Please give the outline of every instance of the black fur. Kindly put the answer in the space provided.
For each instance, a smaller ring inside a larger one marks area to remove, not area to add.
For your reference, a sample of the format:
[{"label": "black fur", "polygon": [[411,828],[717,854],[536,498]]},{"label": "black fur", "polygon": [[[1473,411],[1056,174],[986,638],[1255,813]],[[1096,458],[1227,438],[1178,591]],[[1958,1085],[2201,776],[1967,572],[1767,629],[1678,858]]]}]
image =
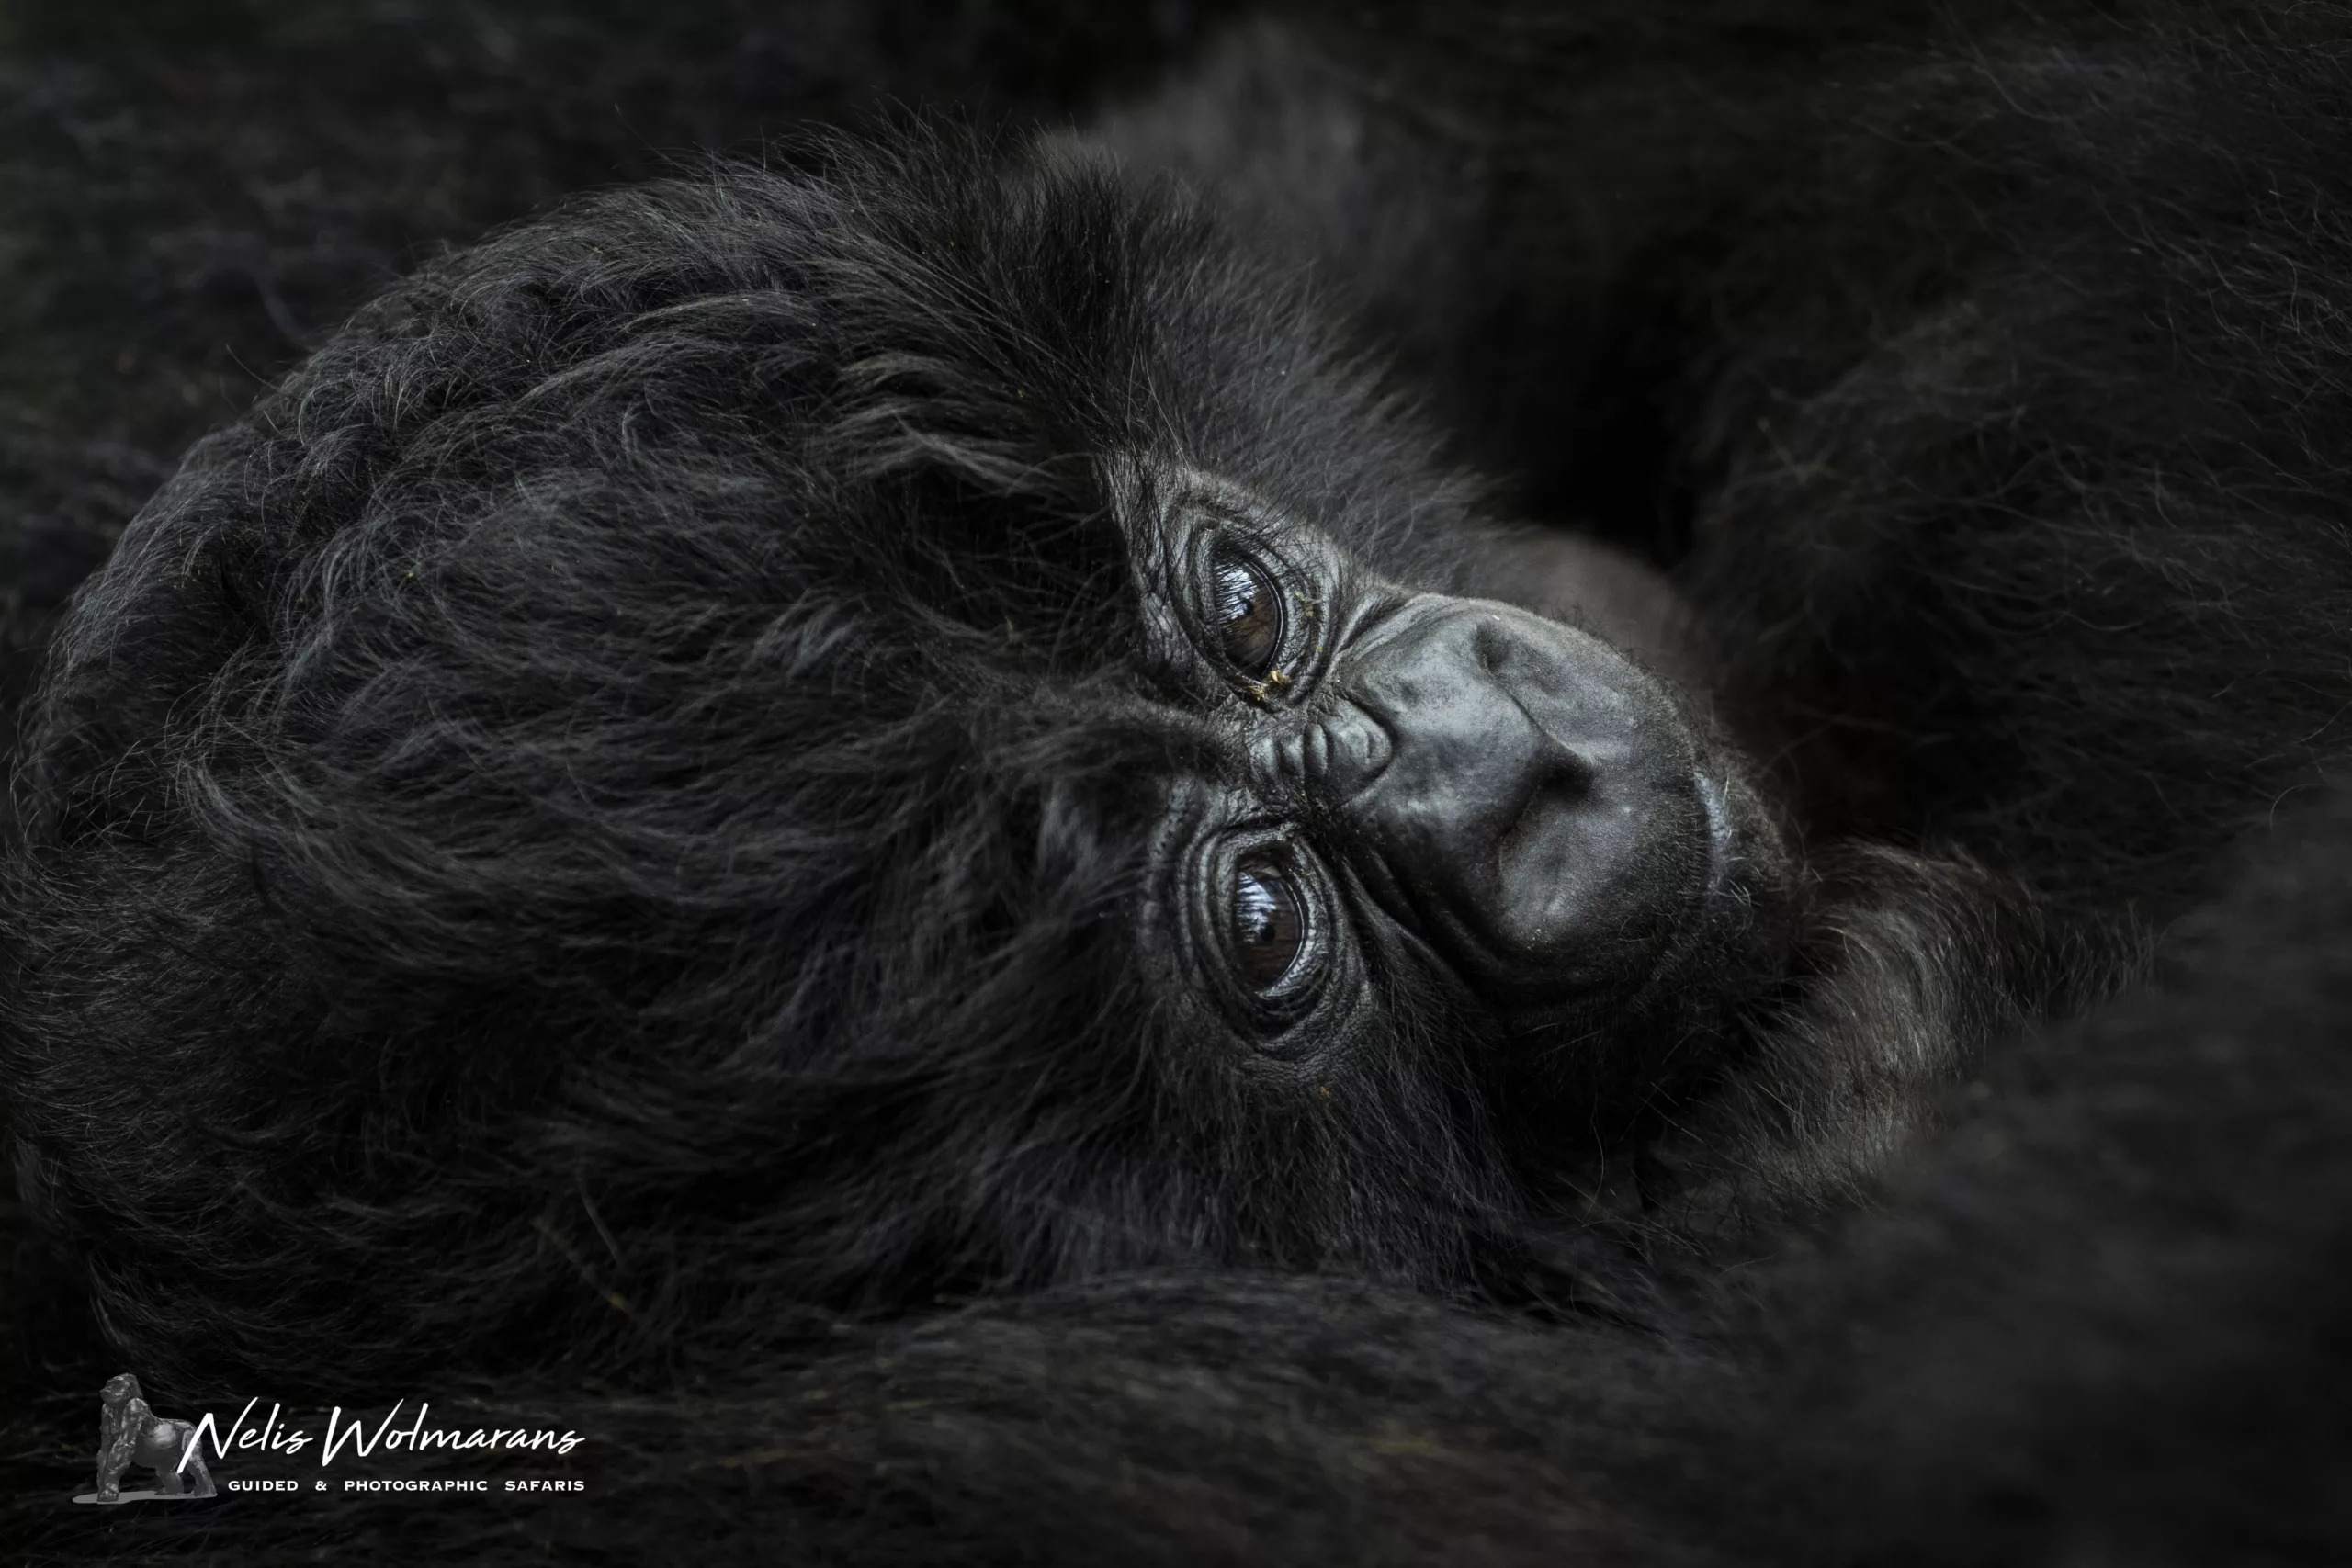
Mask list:
[{"label": "black fur", "polygon": [[[1892,1189],[1878,1214],[1769,1266],[1725,1274],[1706,1310],[1663,1333],[1530,1323],[1339,1280],[1261,1275],[1115,1280],[836,1337],[815,1360],[743,1350],[651,1395],[602,1393],[596,1369],[465,1393],[462,1379],[433,1379],[436,1421],[560,1426],[594,1435],[574,1466],[590,1494],[546,1500],[316,1496],[233,1505],[194,1523],[143,1516],[119,1527],[116,1554],[408,1551],[462,1561],[644,1561],[679,1549],[718,1562],[1097,1561],[1109,1548],[1136,1562],[2320,1562],[2340,1553],[2345,1249],[2346,1073],[2352,818],[2335,802],[2292,824],[2231,894],[2177,931],[2145,995],[2023,1048],[1963,1095],[1961,1124]],[[59,1503],[77,1461],[22,1472],[14,1515],[37,1550],[66,1555],[86,1540]],[[549,1466],[458,1455],[364,1473],[550,1474]],[[51,1400],[61,1429],[89,1400]]]},{"label": "black fur", "polygon": [[[951,139],[820,153],[815,174],[734,171],[597,198],[433,265],[382,298],[174,478],[67,619],[34,713],[8,863],[4,1078],[24,1197],[86,1289],[107,1348],[176,1399],[436,1397],[588,1431],[591,1495],[517,1519],[492,1505],[227,1507],[196,1537],[142,1519],[116,1546],[364,1544],[449,1555],[703,1553],[735,1560],[1931,1561],[2307,1559],[2343,1546],[2344,1089],[2351,820],[2325,784],[2351,648],[2342,447],[2340,17],[2311,10],[2111,23],[1703,75],[1620,39],[1631,147],[1583,145],[1574,36],[1539,19],[1394,38],[1261,33],[1105,132],[1127,170],[1056,151],[996,164]],[[1167,452],[1248,480],[1389,570],[1476,586],[1497,536],[1364,344],[1395,340],[1452,437],[1538,499],[1579,495],[1679,575],[1724,664],[1724,717],[1778,766],[1815,861],[1807,976],[1724,1068],[1637,1125],[1643,1215],[1597,1214],[1530,1179],[1525,1126],[1487,1125],[1448,1074],[1434,998],[1397,995],[1379,1074],[1305,1114],[1203,1068],[1125,924],[1151,773],[1188,746],[1098,666],[1136,615],[1096,453]],[[2131,979],[2145,929],[2196,907],[2146,990],[1979,1064],[1984,1044]],[[1509,434],[1539,387],[1601,387],[1602,455]],[[2231,846],[2307,790],[2318,805],[2217,899]],[[1885,1181],[1874,1212],[1801,1233],[1756,1222]],[[1369,322],[1347,337],[1285,271],[1299,246]],[[1212,182],[1250,245],[1149,175],[1170,162]],[[1330,131],[1335,160],[1289,167],[1299,125]],[[1420,290],[1468,254],[1492,287]],[[86,1348],[62,1302],[30,1326]],[[1488,373],[1518,412],[1481,423]]]}]

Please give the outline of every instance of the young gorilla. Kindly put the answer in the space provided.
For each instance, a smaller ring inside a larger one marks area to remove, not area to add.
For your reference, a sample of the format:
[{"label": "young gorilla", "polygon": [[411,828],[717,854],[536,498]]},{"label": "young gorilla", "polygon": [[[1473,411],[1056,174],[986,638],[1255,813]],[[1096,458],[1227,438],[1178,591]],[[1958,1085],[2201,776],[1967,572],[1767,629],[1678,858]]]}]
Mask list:
[{"label": "young gorilla", "polygon": [[[2116,1097],[1999,1121],[1841,1268],[1789,1264],[1758,1292],[1776,1313],[1696,1308],[1723,1364],[1601,1325],[1670,1314],[1574,1239],[1596,1221],[1703,1238],[1747,1208],[1832,1195],[1923,1118],[1986,1032],[2109,981],[2135,908],[2194,897],[2218,842],[2312,771],[2340,702],[2348,581],[2339,504],[2307,477],[2341,420],[2325,316],[2304,317],[2343,275],[2327,205],[2262,194],[2346,180],[2295,107],[2324,102],[2316,62],[2256,57],[2267,95],[2245,104],[2206,56],[2153,45],[2086,68],[1932,73],[1857,90],[1803,180],[1751,177],[1760,152],[1704,147],[1622,172],[1673,218],[1619,216],[1588,253],[1611,367],[1669,367],[1625,401],[1655,396],[1680,599],[1638,567],[1586,544],[1505,529],[1278,271],[1165,192],[1051,156],[1004,173],[949,149],[843,154],[823,180],[732,174],[590,202],[426,272],[369,310],[241,425],[200,447],[75,608],[34,717],[10,908],[6,1086],[26,1195],[86,1259],[104,1321],[152,1376],[347,1395],[431,1367],[499,1377],[568,1362],[639,1387],[684,1365],[725,1393],[608,1412],[655,1454],[715,1459],[752,1481],[742,1552],[796,1542],[883,1560],[1028,1549],[1080,1558],[1138,1512],[1163,1557],[1281,1555],[1397,1518],[1405,1549],[1666,1555],[1736,1541],[1700,1505],[1719,1477],[1757,1551],[1820,1543],[1776,1514],[1860,1456],[1924,1491],[1954,1458],[1957,1517],[2068,1545],[2066,1510],[1975,1453],[2022,1452],[2069,1377],[2016,1349],[2043,1324],[2066,1350],[2120,1345],[2182,1372],[2163,1429],[2212,1410],[2213,1370],[2294,1364],[2184,1352],[2246,1274],[2285,1302],[2340,1304],[2336,1234],[2256,1178],[2343,1192],[2323,1135],[2149,1167],[2200,1106],[2310,1131],[2341,1108],[2336,1084],[2260,1035],[2112,1024]],[[1550,1291],[1564,1261],[1593,1312],[1537,1332],[1407,1299],[1259,1275],[998,1304],[828,1358],[794,1341],[932,1303],[1156,1262],[1351,1271],[1423,1288]],[[1282,112],[1357,129],[1367,180],[1457,172],[1446,137],[1389,141],[1300,54],[1244,53],[1297,89]],[[1544,259],[1572,218],[1496,175],[1507,254]],[[1488,345],[1508,385],[1578,364],[1578,332],[1500,333]],[[2117,1236],[2114,1288],[2084,1288],[2055,1259]],[[1427,253],[1354,286],[1385,320]],[[2132,1489],[2099,1472],[2086,1495],[2111,1523]],[[693,1462],[633,1480],[657,1493],[701,1485]],[[2127,1287],[2151,1276],[2190,1287],[2165,1311]],[[1858,1517],[1865,1551],[1922,1528]],[[1216,112],[1218,76],[1182,127],[1253,123]],[[1190,154],[1114,128],[1138,162]],[[2082,192],[2126,219],[2085,231]]]},{"label": "young gorilla", "polygon": [[[398,1374],[428,1358],[496,1364],[544,1338],[633,1338],[681,1319],[758,1323],[1180,1259],[1344,1268],[1439,1288],[1466,1282],[1506,1238],[1567,1206],[1550,1188],[1650,1097],[1713,1067],[1776,1006],[1828,1006],[1845,974],[1800,977],[1806,895],[1745,763],[1668,682],[1554,610],[1580,588],[1574,546],[1489,530],[1414,426],[1306,308],[1177,202],[1136,200],[1102,167],[1051,158],[1007,174],[948,147],[842,155],[825,182],[741,172],[603,197],[435,267],[376,303],[243,423],[202,444],[76,604],[32,723],[12,948],[9,1073],[23,1191],[87,1249],[107,1325],[150,1375]],[[1615,565],[1591,626],[1651,635],[1663,588]],[[119,1134],[95,1146],[82,1130],[95,1102]]]}]

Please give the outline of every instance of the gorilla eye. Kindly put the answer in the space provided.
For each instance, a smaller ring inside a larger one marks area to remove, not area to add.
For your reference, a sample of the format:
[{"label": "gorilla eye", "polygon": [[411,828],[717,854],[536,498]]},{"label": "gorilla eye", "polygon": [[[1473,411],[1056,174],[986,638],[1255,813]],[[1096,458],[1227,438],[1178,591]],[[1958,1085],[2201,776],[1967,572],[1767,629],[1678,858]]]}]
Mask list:
[{"label": "gorilla eye", "polygon": [[1308,943],[1310,929],[1306,902],[1289,872],[1273,859],[1257,858],[1243,861],[1236,867],[1232,900],[1232,939],[1242,979],[1250,991],[1262,996],[1279,988],[1298,966]]},{"label": "gorilla eye", "polygon": [[1286,627],[1282,593],[1270,574],[1257,561],[1229,543],[1219,542],[1210,557],[1209,629],[1222,656],[1238,673],[1256,681],[1269,676],[1282,649]]}]

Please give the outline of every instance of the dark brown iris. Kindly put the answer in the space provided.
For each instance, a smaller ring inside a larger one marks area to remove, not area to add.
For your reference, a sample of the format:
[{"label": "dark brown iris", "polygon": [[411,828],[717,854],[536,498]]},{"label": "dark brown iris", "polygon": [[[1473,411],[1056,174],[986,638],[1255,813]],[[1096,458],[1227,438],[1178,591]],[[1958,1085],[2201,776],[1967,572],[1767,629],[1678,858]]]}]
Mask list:
[{"label": "dark brown iris", "polygon": [[1280,591],[1263,568],[1241,550],[1221,544],[1212,556],[1211,629],[1220,652],[1236,671],[1252,679],[1262,679],[1270,672],[1282,650],[1284,624]]},{"label": "dark brown iris", "polygon": [[1271,860],[1246,860],[1237,868],[1233,907],[1235,946],[1243,980],[1253,991],[1264,992],[1280,983],[1295,966],[1306,942],[1307,923],[1302,898],[1284,868]]}]

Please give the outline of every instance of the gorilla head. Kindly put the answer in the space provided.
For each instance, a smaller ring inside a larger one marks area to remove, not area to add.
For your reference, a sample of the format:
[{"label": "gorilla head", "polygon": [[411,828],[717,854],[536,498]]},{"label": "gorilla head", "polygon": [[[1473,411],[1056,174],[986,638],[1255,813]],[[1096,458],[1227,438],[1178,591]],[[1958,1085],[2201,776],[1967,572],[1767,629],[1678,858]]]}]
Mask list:
[{"label": "gorilla head", "polygon": [[201,445],[75,607],[36,716],[7,997],[24,1190],[85,1246],[109,1328],[155,1375],[495,1363],[504,1344],[657,1339],[686,1317],[783,1334],[806,1317],[1172,1257],[1351,1267],[1439,1285],[1476,1269],[1488,1237],[1566,1206],[1578,1163],[1736,1056],[1797,964],[1798,879],[1756,784],[1694,702],[1663,585],[1593,549],[1480,522],[1472,491],[1291,285],[1256,271],[1181,201],[1050,158],[1010,171],[937,147],[892,156],[841,150],[823,180],[741,172],[602,197],[433,267],[374,304],[241,423]]}]

